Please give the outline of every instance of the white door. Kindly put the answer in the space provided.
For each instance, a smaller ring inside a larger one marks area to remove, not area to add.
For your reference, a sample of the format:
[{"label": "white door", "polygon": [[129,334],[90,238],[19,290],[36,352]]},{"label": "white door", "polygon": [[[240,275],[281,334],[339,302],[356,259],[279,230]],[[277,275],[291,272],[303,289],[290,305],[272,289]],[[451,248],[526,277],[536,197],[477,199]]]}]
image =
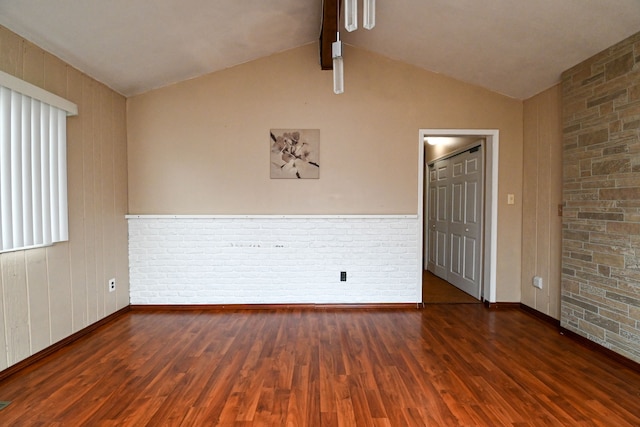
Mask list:
[{"label": "white door", "polygon": [[448,159],[440,160],[429,166],[428,245],[429,253],[428,269],[436,275],[446,280],[479,300],[481,296],[482,225],[483,179],[483,165],[482,147],[478,146]]},{"label": "white door", "polygon": [[448,245],[448,230],[449,220],[447,206],[449,199],[448,183],[449,179],[449,160],[444,160],[429,166],[429,186],[428,215],[428,253],[429,257],[427,262],[428,270],[440,277],[445,277],[447,273]]}]

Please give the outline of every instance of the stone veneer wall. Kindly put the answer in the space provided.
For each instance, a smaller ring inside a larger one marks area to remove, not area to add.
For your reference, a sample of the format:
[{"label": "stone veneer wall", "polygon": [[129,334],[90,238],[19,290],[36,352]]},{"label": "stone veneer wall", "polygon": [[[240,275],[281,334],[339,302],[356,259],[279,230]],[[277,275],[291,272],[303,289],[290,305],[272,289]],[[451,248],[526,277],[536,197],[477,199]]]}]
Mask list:
[{"label": "stone veneer wall", "polygon": [[563,73],[562,79],[563,119],[563,174],[562,299],[561,326],[583,336],[635,361],[640,361],[640,223],[640,32]]}]

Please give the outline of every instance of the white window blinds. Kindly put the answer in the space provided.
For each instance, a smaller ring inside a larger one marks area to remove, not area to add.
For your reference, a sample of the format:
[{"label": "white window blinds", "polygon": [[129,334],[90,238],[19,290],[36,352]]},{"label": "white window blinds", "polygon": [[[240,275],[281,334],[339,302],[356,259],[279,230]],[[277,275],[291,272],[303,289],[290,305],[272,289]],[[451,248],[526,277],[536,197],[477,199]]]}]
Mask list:
[{"label": "white window blinds", "polygon": [[67,101],[41,89],[3,73],[0,78],[0,252],[47,245],[57,242],[68,240],[67,177],[66,155],[66,114],[77,114],[77,107]]}]

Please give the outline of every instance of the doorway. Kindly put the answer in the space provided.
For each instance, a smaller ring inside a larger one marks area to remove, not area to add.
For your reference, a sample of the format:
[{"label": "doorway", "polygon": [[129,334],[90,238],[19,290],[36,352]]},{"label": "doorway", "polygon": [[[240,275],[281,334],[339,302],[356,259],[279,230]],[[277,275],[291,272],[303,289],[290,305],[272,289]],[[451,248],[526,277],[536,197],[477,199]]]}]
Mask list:
[{"label": "doorway", "polygon": [[428,270],[424,270],[422,277],[422,286],[423,288],[422,297],[423,304],[451,304],[472,303],[479,304],[481,301],[459,289],[445,280],[438,277]]},{"label": "doorway", "polygon": [[425,216],[426,223],[425,242],[425,269],[478,300],[482,299],[481,276],[482,267],[483,209],[484,197],[483,193],[484,169],[483,140],[473,138],[471,146],[461,148],[441,158],[432,160],[427,158],[428,165],[425,184],[427,188]]},{"label": "doorway", "polygon": [[[419,133],[419,162],[418,185],[418,215],[420,258],[419,262],[420,270],[419,277],[423,277],[424,271],[430,257],[429,248],[424,244],[428,241],[425,235],[425,228],[424,223],[429,201],[424,196],[426,166],[425,161],[425,145],[428,137],[462,137],[480,139],[484,139],[485,158],[484,203],[482,210],[484,217],[484,222],[481,226],[484,238],[480,246],[481,252],[481,272],[480,298],[489,303],[496,303],[496,263],[497,241],[497,198],[499,130],[473,129],[421,129]],[[419,293],[422,301],[422,286]]]}]

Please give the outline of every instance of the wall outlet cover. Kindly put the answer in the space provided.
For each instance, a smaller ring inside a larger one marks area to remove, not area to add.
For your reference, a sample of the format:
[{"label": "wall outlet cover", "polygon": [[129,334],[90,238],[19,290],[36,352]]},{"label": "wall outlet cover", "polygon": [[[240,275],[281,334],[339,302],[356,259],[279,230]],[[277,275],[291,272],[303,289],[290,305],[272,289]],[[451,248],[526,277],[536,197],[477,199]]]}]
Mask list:
[{"label": "wall outlet cover", "polygon": [[535,276],[533,279],[533,286],[539,289],[542,289],[543,287],[543,281],[542,277],[538,276]]}]

